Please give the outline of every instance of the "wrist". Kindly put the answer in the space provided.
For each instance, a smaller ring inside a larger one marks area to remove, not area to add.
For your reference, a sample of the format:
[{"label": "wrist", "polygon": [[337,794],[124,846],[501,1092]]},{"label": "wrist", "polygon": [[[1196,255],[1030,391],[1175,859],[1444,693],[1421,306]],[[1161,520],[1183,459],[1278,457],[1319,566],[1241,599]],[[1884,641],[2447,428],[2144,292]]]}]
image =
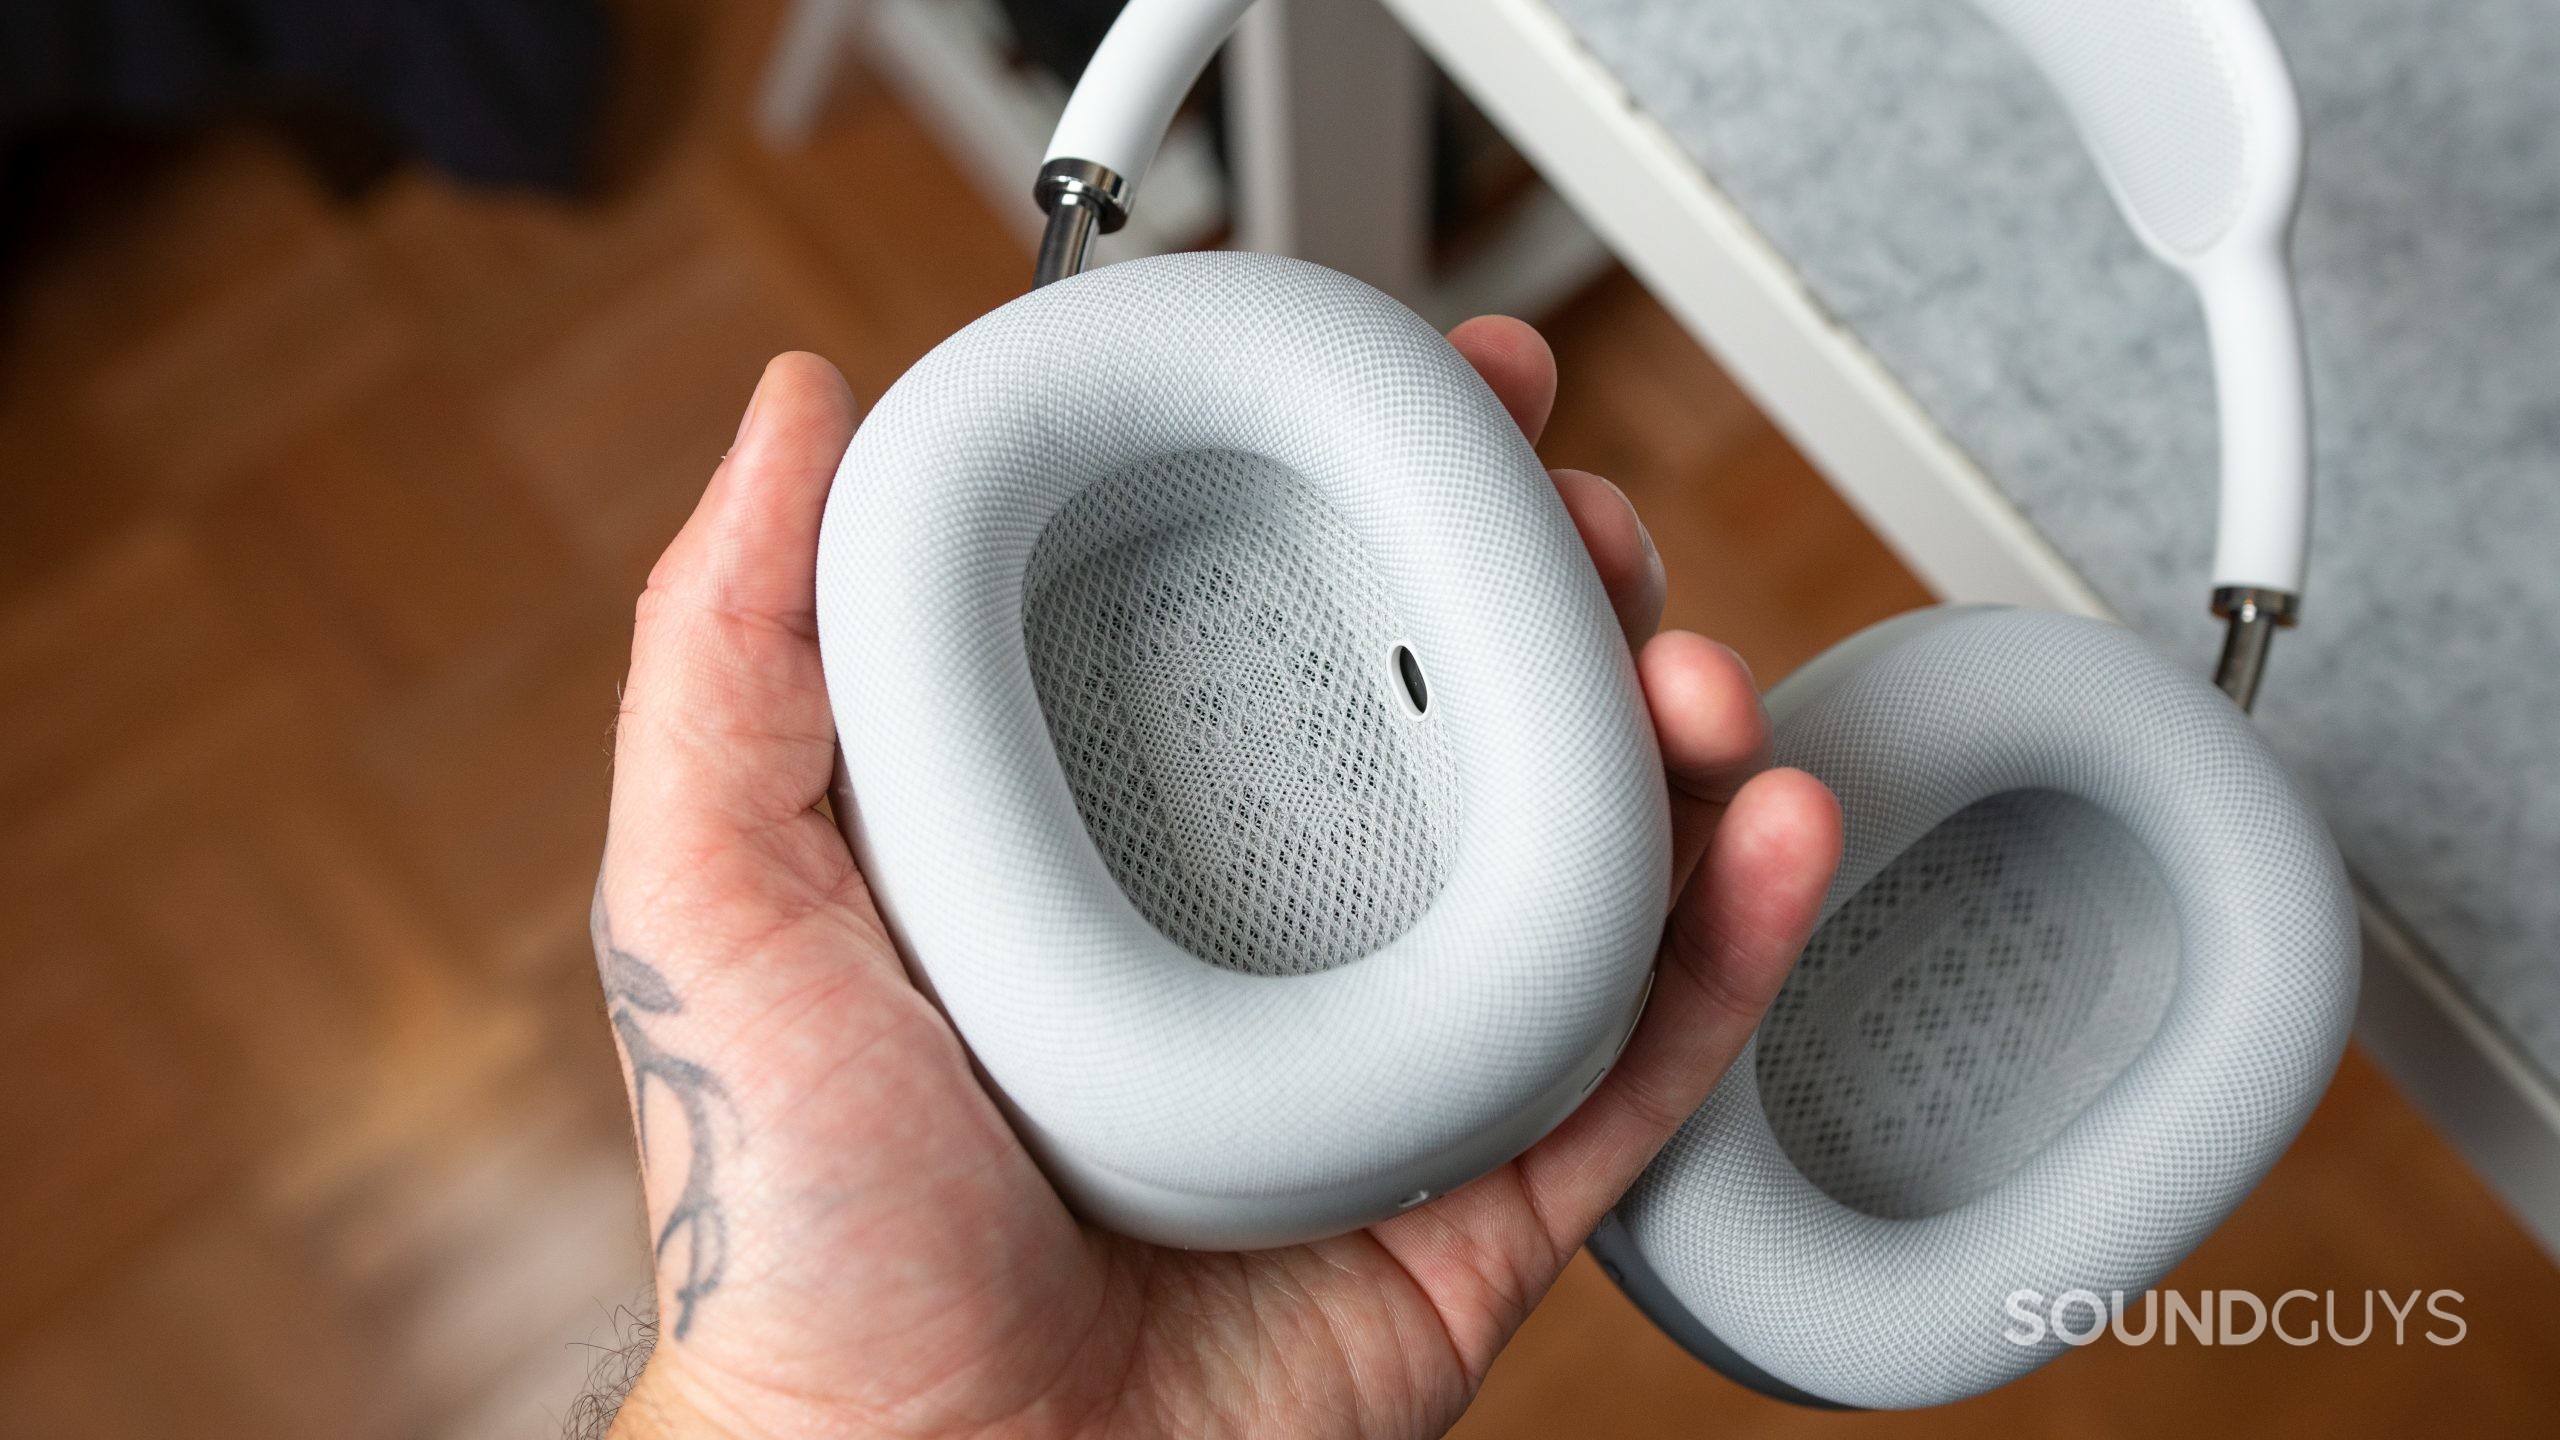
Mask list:
[{"label": "wrist", "polygon": [[714,1409],[693,1384],[679,1373],[680,1367],[664,1352],[654,1355],[622,1403],[609,1434],[609,1440],[734,1440],[746,1433],[714,1415]]}]

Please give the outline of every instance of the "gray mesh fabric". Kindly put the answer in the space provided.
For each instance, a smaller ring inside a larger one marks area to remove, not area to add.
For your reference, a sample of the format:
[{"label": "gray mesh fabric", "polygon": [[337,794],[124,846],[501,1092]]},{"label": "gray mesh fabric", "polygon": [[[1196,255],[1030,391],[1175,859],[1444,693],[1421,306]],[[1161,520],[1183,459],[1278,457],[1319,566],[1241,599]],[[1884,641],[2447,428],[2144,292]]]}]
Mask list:
[{"label": "gray mesh fabric", "polygon": [[[1537,458],[1478,375],[1417,316],[1346,276],[1271,256],[1187,254],[1116,264],[1045,287],[971,324],[884,394],[848,448],[824,517],[818,580],[819,631],[848,789],[841,816],[913,969],[944,1008],[1055,1181],[1088,1214],[1152,1239],[1243,1248],[1350,1228],[1500,1163],[1568,1112],[1633,1020],[1670,885],[1667,807],[1649,723],[1607,599]],[[1431,703],[1399,729],[1372,702],[1392,677],[1389,638],[1421,657]]]},{"label": "gray mesh fabric", "polygon": [[1758,1035],[1758,1082],[1774,1135],[1806,1179],[1851,1209],[1892,1219],[1939,1214],[1990,1189],[2061,1131],[2150,1041],[2176,984],[2180,959],[2174,903],[2140,845],[2096,807],[2055,791],[2019,790],[1976,801],[1928,832],[1839,907],[1813,939]]},{"label": "gray mesh fabric", "polygon": [[2132,221],[2162,247],[2179,255],[2199,255],[2220,240],[2241,213],[2246,177],[2248,116],[2230,58],[2221,50],[2219,0],[2112,0],[2101,5],[2075,0],[1972,0],[2026,50],[2065,101],[2094,157]]},{"label": "gray mesh fabric", "polygon": [[1024,622],[1033,678],[1080,814],[1115,879],[1155,928],[1202,959],[1256,974],[1305,973],[1358,959],[1404,933],[1440,892],[1458,822],[1456,783],[1441,728],[1405,708],[1392,656],[1400,638],[1390,591],[1345,524],[1307,483],[1270,460],[1230,450],[1155,457],[1095,483],[1067,505],[1044,533],[1029,562]]},{"label": "gray mesh fabric", "polygon": [[2112,624],[2030,611],[1951,611],[1810,669],[1772,695],[1779,759],[1821,777],[1842,800],[1847,848],[1812,955],[1763,1032],[1619,1206],[1609,1259],[1676,1298],[1680,1316],[1783,1385],[1838,1403],[1884,1408],[1943,1403],[2010,1381],[2060,1352],[2061,1341],[2014,1345],[2004,1300],[2017,1289],[2139,1292],[2181,1259],[2262,1177],[2314,1106],[2345,1042],[2356,990],[2357,934],[2344,874],[2324,829],[2244,717],[2217,692]]}]

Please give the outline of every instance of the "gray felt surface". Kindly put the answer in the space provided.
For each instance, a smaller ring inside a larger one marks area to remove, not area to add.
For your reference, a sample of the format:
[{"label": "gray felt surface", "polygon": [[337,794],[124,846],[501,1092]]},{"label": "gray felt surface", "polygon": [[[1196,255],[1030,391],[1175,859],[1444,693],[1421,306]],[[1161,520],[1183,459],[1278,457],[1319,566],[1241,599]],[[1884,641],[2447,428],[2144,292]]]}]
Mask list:
[{"label": "gray felt surface", "polygon": [[[2319,487],[2316,550],[2302,628],[2280,639],[2259,713],[2267,732],[2324,806],[2353,865],[2548,1074],[2560,1075],[2560,78],[2560,0],[2264,0],[2303,96],[2313,154],[2296,244],[2315,393]],[[2203,609],[2210,544],[2214,424],[2202,327],[2186,283],[2148,257],[2123,227],[2052,95],[2016,51],[1959,0],[1552,0],[1569,24],[1798,267],[1818,300],[1858,335],[2124,618],[2204,668],[2219,639]]]}]

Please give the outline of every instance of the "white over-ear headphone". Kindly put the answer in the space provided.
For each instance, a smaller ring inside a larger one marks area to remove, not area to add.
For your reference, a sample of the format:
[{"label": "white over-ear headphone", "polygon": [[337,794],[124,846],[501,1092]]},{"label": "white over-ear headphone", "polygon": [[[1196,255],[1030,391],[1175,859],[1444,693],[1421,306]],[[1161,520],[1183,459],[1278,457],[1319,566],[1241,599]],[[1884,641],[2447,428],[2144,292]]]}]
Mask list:
[{"label": "white over-ear headphone", "polygon": [[[826,515],[818,584],[821,643],[845,761],[838,813],[903,949],[1063,1195],[1097,1222],[1167,1244],[1250,1249],[1366,1225],[1500,1165],[1559,1122],[1601,1080],[1638,1016],[1669,891],[1668,826],[1658,753],[1612,611],[1543,468],[1484,383],[1430,326],[1357,281],[1289,259],[1192,253],[1081,271],[1091,235],[1118,227],[1174,109],[1247,0],[1130,0],[1071,100],[1036,189],[1050,216],[1036,289],[945,341],[885,394],[848,448]],[[2219,693],[2114,625],[2022,610],[1940,609],[1888,621],[1821,657],[1770,696],[1779,754],[1841,797],[1848,849],[1820,931],[1752,1046],[1593,1240],[1594,1251],[1659,1325],[1736,1379],[1802,1401],[1887,1407],[1949,1400],[2015,1378],[2061,1348],[2011,1343],[2010,1293],[2139,1290],[2167,1271],[2253,1186],[2309,1114],[2345,1042],[2358,948],[2349,890],[2327,833],[2241,713],[2302,582],[2309,476],[2302,354],[2283,249],[2299,177],[2300,127],[2282,60],[2251,0],[1975,0],[2054,80],[2136,233],[2196,283],[2210,327],[2225,445],[2215,608],[2230,619]]]}]

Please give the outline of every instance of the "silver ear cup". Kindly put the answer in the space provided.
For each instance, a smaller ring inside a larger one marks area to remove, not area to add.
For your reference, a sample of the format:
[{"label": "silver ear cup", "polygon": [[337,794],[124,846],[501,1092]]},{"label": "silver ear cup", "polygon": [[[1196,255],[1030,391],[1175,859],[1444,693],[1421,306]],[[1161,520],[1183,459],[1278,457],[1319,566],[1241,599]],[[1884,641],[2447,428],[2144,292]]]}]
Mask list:
[{"label": "silver ear cup", "polygon": [[1642,696],[1607,597],[1538,458],[1480,376],[1421,318],[1349,277],[1275,256],[1191,253],[1115,264],[1038,289],[964,328],[896,382],[858,429],[829,498],[817,574],[820,640],[850,798],[841,813],[890,928],[1052,1181],[1088,1219],[1162,1243],[1241,1250],[1310,1239],[1372,1222],[1502,1164],[1571,1112],[1618,1052],[1646,987],[1669,886],[1668,803]]},{"label": "silver ear cup", "polygon": [[1769,1394],[1851,1406],[1898,1407],[1949,1401],[2013,1379],[2060,1352],[2060,1340],[2014,1341],[2013,1293],[2140,1292],[2182,1258],[2252,1187],[2310,1113],[2343,1047],[2355,995],[2357,939],[2346,879],[2323,828],[2245,719],[2220,695],[2113,625],[2027,611],[1942,610],[1905,618],[1850,642],[1771,696],[1778,757],[1825,779],[1842,801],[1848,849],[1821,926],[1752,1046],[1628,1196],[1592,1246],[1633,1297],[1700,1357]]}]

